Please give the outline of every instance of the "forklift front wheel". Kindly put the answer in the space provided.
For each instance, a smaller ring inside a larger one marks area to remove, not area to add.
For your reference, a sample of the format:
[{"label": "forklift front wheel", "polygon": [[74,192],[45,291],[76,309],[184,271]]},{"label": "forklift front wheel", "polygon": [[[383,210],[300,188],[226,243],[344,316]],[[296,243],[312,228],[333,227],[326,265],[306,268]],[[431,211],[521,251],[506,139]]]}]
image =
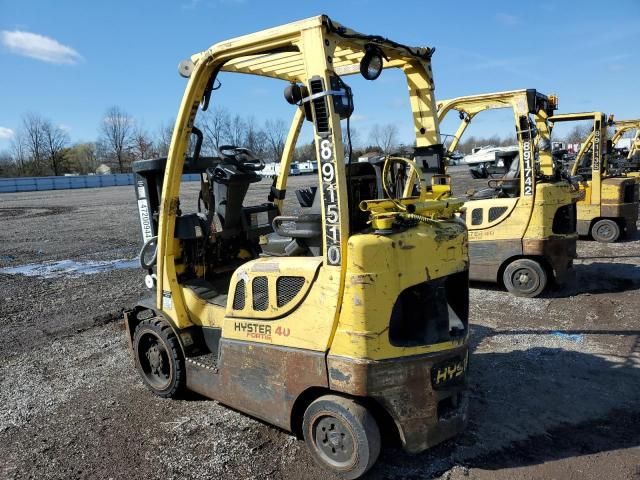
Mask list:
[{"label": "forklift front wheel", "polygon": [[620,227],[614,220],[608,219],[601,219],[593,224],[592,229],[592,237],[597,241],[603,243],[612,243],[616,241],[620,236]]},{"label": "forklift front wheel", "polygon": [[134,352],[134,359],[138,370],[144,382],[156,395],[166,398],[173,398],[179,395],[185,389],[185,370],[184,361],[178,340],[171,327],[163,320],[156,318],[152,318],[143,321],[136,327],[133,340]]},{"label": "forklift front wheel", "polygon": [[505,269],[503,275],[503,281],[506,288],[509,292],[517,296],[533,298],[539,295],[547,287],[547,274],[543,266],[538,262],[532,259],[524,258],[513,260]]},{"label": "forklift front wheel", "polygon": [[370,412],[363,406],[350,399],[334,395],[326,395],[317,399],[309,405],[304,414],[303,423],[303,434],[305,441],[315,460],[320,466],[328,469],[343,479],[354,479],[358,478],[371,468],[377,459],[380,452],[380,432],[376,421]]}]

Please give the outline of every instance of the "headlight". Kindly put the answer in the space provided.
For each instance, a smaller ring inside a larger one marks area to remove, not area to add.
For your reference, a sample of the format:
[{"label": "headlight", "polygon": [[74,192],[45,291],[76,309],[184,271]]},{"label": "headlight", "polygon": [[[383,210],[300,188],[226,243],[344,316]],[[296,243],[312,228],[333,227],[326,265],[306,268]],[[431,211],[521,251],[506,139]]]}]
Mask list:
[{"label": "headlight", "polygon": [[365,54],[360,63],[360,71],[363,77],[368,80],[373,80],[377,79],[381,72],[383,67],[383,54],[377,46],[373,45],[367,45],[365,48]]}]

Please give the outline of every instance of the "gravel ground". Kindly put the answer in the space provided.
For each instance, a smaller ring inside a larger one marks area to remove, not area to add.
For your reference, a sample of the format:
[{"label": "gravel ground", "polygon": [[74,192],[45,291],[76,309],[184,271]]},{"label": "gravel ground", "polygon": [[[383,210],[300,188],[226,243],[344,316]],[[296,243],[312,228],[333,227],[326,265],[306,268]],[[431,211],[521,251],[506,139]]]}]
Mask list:
[{"label": "gravel ground", "polygon": [[[51,273],[53,261],[96,262],[130,260],[137,255],[140,234],[132,186],[100,189],[9,194],[0,195],[0,269],[44,263],[39,275],[0,274],[0,430],[0,478],[136,478],[323,479],[331,477],[314,465],[301,440],[214,402],[196,396],[183,400],[162,400],[152,395],[138,379],[128,354],[119,313],[146,292],[141,270],[99,268],[97,273],[83,274],[71,269]],[[470,424],[463,435],[423,454],[411,456],[390,445],[367,478],[521,479],[640,479],[640,240],[640,236],[611,246],[580,240],[576,285],[538,299],[517,299],[491,285],[474,285],[471,294],[472,343]],[[453,168],[454,184],[462,191],[485,182],[472,181],[463,167]],[[265,195],[268,185],[265,181],[254,190],[254,195]],[[185,189],[193,196],[197,184],[189,184]],[[310,179],[294,178],[292,184],[299,185]]]}]

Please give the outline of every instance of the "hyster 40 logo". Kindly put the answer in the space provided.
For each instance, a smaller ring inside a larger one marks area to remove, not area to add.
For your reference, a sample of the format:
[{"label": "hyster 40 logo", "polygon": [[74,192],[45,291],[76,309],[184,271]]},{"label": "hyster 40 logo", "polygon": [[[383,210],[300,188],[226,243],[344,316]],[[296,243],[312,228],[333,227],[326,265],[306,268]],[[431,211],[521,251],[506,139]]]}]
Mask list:
[{"label": "hyster 40 logo", "polygon": [[259,323],[245,322],[234,322],[234,331],[244,333],[248,338],[271,341],[272,339],[272,334],[274,334],[278,337],[288,337],[290,334],[290,328],[277,325],[274,330],[271,325]]},{"label": "hyster 40 logo", "polygon": [[271,340],[272,329],[271,325],[260,324],[258,323],[254,323],[234,322],[234,330],[237,332],[241,332],[245,333],[248,338],[251,338],[267,340]]}]

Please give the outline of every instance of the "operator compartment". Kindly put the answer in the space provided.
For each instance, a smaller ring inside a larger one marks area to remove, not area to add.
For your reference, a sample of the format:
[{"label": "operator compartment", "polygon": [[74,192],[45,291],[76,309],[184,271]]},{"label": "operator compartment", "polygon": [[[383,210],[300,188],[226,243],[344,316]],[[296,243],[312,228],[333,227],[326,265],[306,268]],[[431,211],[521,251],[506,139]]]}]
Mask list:
[{"label": "operator compartment", "polygon": [[[247,150],[234,147],[221,148],[222,157],[201,157],[197,155],[186,159],[183,174],[200,176],[200,187],[197,193],[197,212],[184,214],[178,201],[174,235],[181,243],[181,256],[177,260],[178,280],[202,300],[217,307],[226,308],[230,276],[235,269],[246,262],[260,255],[259,237],[273,232],[272,223],[279,209],[271,202],[247,206],[243,205],[250,185],[261,181],[262,177],[256,173],[264,165]],[[133,168],[136,175],[136,190],[145,244],[157,234],[161,195],[166,159],[135,161]]]}]

